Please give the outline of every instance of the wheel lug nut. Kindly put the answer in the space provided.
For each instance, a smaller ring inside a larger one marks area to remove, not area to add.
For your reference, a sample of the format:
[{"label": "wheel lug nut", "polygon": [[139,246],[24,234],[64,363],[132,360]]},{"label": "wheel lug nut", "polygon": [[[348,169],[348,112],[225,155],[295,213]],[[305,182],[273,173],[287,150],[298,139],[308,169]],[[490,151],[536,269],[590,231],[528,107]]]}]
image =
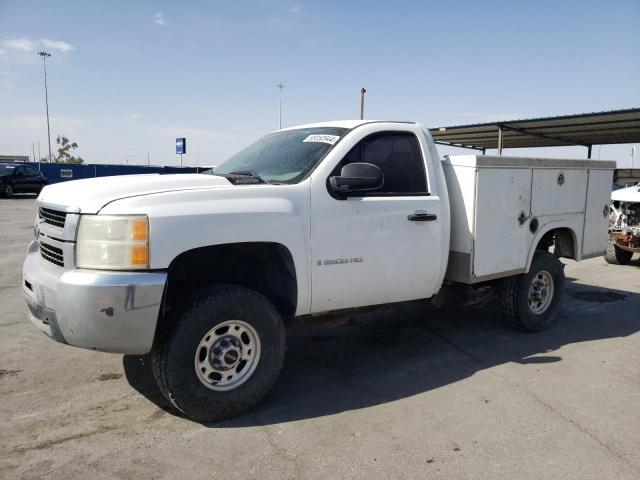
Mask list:
[{"label": "wheel lug nut", "polygon": [[219,348],[215,348],[213,351],[213,352],[215,355],[219,355],[221,352]]}]

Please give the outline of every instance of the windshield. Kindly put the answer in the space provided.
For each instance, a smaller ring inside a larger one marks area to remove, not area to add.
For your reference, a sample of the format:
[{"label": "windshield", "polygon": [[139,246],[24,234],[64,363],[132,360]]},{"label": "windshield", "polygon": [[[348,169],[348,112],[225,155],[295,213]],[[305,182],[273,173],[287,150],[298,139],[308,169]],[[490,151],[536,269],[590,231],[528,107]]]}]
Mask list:
[{"label": "windshield", "polygon": [[13,171],[15,168],[14,166],[10,165],[0,165],[0,175],[10,175]]},{"label": "windshield", "polygon": [[334,127],[316,127],[290,130],[272,133],[264,137],[242,150],[225,161],[208,173],[214,174],[251,173],[256,175],[268,183],[296,183],[303,179],[315,166],[320,160],[341,138],[346,133],[347,129]]}]

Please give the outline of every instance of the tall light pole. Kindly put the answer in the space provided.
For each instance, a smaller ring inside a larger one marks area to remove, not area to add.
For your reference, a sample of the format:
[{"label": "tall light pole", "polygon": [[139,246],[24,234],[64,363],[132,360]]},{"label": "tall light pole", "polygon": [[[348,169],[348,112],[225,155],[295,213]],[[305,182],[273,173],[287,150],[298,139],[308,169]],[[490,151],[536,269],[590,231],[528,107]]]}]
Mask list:
[{"label": "tall light pole", "polygon": [[364,111],[364,98],[366,91],[367,90],[363,87],[360,92],[361,93],[360,102],[360,117],[361,121],[363,119]]},{"label": "tall light pole", "polygon": [[48,160],[50,164],[52,160],[51,148],[50,127],[49,117],[48,102],[47,76],[46,78],[46,58],[52,55],[43,50],[38,52],[38,53],[43,59],[44,78],[45,92],[46,113],[47,119],[48,148],[49,154]]},{"label": "tall light pole", "polygon": [[282,91],[285,86],[284,84],[280,82],[276,84],[276,88],[280,89],[279,90],[279,129],[283,128],[282,127]]}]

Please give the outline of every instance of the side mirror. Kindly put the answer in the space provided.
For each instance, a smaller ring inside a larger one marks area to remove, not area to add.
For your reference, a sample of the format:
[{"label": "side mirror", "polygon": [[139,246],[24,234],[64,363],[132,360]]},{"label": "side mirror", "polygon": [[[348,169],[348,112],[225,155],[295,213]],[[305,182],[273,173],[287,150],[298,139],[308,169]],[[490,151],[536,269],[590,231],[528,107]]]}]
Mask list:
[{"label": "side mirror", "polygon": [[384,176],[382,171],[378,166],[368,163],[361,163],[358,162],[345,165],[342,169],[340,176],[334,176],[329,179],[331,188],[335,192],[343,195],[353,192],[359,192],[374,191],[380,189],[384,183]]}]

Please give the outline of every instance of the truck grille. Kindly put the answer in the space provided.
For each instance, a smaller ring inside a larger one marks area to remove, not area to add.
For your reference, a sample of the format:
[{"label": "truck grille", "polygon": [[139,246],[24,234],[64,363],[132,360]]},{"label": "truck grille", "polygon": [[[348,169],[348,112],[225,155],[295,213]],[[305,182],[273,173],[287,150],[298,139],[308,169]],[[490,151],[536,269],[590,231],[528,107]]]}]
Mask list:
[{"label": "truck grille", "polygon": [[63,250],[57,247],[41,242],[39,244],[41,256],[46,260],[54,264],[59,266],[64,267],[64,257]]},{"label": "truck grille", "polygon": [[44,221],[46,223],[53,225],[57,227],[64,228],[66,219],[66,212],[40,207],[39,210],[39,215]]}]

